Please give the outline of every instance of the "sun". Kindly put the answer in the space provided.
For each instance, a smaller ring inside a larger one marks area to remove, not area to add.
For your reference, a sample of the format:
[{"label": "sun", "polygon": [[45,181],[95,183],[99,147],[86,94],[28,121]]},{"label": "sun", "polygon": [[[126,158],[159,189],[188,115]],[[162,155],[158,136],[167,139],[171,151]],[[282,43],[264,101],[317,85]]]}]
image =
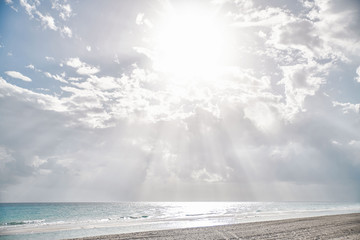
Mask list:
[{"label": "sun", "polygon": [[186,5],[188,6],[174,7],[170,8],[164,16],[155,32],[154,41],[154,68],[158,71],[166,73],[176,78],[180,78],[184,81],[197,79],[199,81],[208,80],[215,75],[220,68],[224,66],[228,53],[228,35],[225,29],[225,24],[217,15],[215,11],[194,5]]}]

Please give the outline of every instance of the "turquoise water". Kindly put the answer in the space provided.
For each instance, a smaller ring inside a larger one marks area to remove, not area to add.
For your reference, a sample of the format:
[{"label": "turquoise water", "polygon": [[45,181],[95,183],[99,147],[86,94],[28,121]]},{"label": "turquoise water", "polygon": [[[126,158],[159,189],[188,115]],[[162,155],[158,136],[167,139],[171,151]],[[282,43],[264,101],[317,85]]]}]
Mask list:
[{"label": "turquoise water", "polygon": [[237,223],[280,219],[360,212],[360,203],[299,202],[174,202],[170,203],[124,202],[117,203],[0,203],[0,240],[11,239],[60,239],[119,233],[177,228],[219,225]]}]

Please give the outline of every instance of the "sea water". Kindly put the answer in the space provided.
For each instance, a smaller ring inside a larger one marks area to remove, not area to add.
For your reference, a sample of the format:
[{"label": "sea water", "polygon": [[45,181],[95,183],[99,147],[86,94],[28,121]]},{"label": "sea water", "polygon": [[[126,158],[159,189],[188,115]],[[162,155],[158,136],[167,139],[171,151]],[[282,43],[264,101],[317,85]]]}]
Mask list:
[{"label": "sea water", "polygon": [[328,215],[360,212],[360,203],[307,202],[119,202],[115,203],[0,203],[0,240],[25,239],[61,239],[90,236],[165,229],[210,226],[269,220],[306,217]]}]

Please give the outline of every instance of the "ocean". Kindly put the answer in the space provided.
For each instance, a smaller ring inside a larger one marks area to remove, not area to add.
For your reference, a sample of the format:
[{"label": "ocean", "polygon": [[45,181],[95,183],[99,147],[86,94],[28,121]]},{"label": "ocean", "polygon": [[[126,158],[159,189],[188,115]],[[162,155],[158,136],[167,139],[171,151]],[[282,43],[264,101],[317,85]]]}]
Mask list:
[{"label": "ocean", "polygon": [[309,202],[117,202],[115,203],[0,203],[0,240],[5,240],[61,239],[100,235],[166,229],[221,225],[259,221],[317,216],[360,212],[360,203]]}]

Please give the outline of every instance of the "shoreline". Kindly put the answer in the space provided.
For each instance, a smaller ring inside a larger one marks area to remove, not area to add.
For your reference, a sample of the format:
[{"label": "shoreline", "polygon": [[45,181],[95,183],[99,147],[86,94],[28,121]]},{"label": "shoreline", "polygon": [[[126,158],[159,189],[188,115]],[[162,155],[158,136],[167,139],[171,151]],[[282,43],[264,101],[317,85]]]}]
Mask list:
[{"label": "shoreline", "polygon": [[69,240],[116,240],[139,239],[165,239],[169,240],[176,239],[248,239],[344,239],[360,239],[360,213],[352,213],[350,214],[331,215],[316,217],[296,218],[281,220],[267,221],[235,224],[216,226],[175,229],[154,231],[139,232],[120,234],[96,236],[80,238],[66,239]]}]

